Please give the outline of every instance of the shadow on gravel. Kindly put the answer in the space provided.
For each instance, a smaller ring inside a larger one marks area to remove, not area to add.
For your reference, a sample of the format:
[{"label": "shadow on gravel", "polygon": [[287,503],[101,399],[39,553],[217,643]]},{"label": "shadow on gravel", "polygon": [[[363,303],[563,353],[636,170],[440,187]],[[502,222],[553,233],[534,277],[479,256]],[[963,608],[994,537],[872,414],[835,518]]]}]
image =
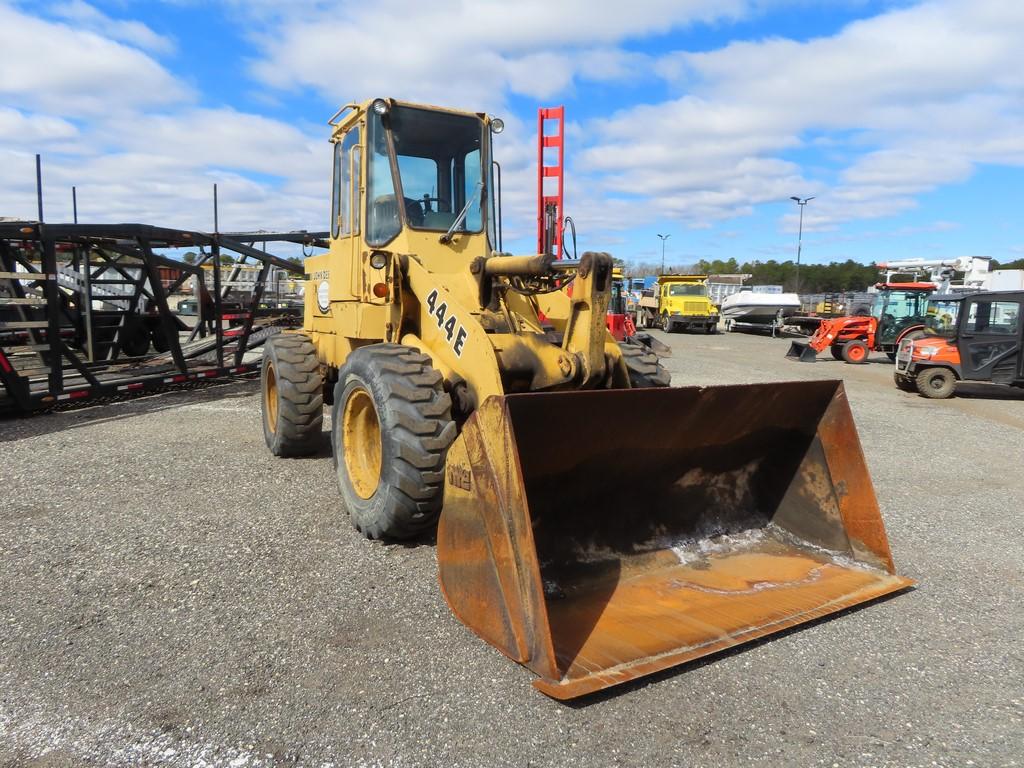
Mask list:
[{"label": "shadow on gravel", "polygon": [[956,386],[955,397],[960,398],[984,400],[997,400],[1024,401],[1024,388],[1018,388],[1002,385],[979,383],[961,383]]},{"label": "shadow on gravel", "polygon": [[[149,393],[106,403],[83,403],[25,415],[16,414],[0,416],[0,443],[13,441],[97,424],[114,422],[129,418],[193,404],[251,397],[259,392],[260,383],[258,379],[193,385],[194,388],[168,391],[154,394]],[[329,444],[326,449],[329,456]]]},{"label": "shadow on gravel", "polygon": [[712,654],[708,656],[615,686],[575,699],[556,702],[572,709],[584,709],[589,706],[636,691],[661,682],[673,677],[691,672],[708,665],[718,663],[724,659],[745,653],[755,648],[784,639],[795,633],[812,630],[819,625],[838,620],[865,609],[869,610],[893,599],[897,599],[917,589],[919,585],[905,588],[867,603],[863,603],[751,641]]}]

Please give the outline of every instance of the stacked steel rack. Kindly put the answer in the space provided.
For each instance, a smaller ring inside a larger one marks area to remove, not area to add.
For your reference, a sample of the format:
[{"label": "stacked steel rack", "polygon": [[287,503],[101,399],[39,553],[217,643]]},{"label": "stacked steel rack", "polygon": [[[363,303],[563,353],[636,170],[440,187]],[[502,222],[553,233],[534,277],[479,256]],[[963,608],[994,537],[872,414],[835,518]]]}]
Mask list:
[{"label": "stacked steel rack", "polygon": [[[302,266],[264,251],[267,243],[298,243],[306,247],[326,247],[327,233],[205,233],[138,224],[44,224],[36,222],[0,222],[0,393],[0,410],[33,411],[68,401],[110,397],[199,381],[249,374],[258,369],[260,361],[247,353],[285,325],[301,324],[301,310],[266,305],[263,295],[275,269],[302,278]],[[192,278],[196,324],[190,328],[168,304],[168,298]],[[246,264],[259,269],[248,297],[231,296],[237,274]],[[168,249],[189,249],[199,252],[193,264],[156,252]],[[222,264],[223,253],[230,253],[237,261],[230,266]],[[212,276],[212,286],[205,285],[207,271]]]}]

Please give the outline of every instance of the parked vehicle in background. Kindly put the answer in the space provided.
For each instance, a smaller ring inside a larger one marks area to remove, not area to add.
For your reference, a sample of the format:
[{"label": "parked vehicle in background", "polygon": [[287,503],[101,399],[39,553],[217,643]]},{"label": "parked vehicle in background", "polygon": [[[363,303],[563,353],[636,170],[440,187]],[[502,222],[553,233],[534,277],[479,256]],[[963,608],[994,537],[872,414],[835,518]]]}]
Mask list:
[{"label": "parked vehicle in background", "polygon": [[786,318],[795,314],[799,311],[801,304],[799,296],[795,293],[784,293],[780,291],[759,291],[757,286],[724,297],[721,304],[721,313],[728,331],[741,330],[769,331],[773,334],[782,327]]},{"label": "parked vehicle in background", "polygon": [[613,268],[611,294],[606,315],[606,325],[609,331],[616,340],[620,342],[636,335],[636,329],[632,315],[627,308],[627,293],[625,289],[626,281],[623,272],[620,268]]},{"label": "parked vehicle in background", "polygon": [[897,352],[894,382],[898,388],[935,399],[947,398],[953,396],[958,381],[988,382],[1024,388],[1024,324],[1021,319],[1024,291],[982,293],[937,298],[927,319],[923,337],[904,341]]},{"label": "parked vehicle in background", "polygon": [[667,332],[695,329],[710,333],[716,332],[719,319],[718,307],[709,299],[707,287],[707,275],[661,275],[650,294],[646,290],[638,306],[636,326],[645,328],[658,327]]},{"label": "parked vehicle in background", "polygon": [[786,356],[805,362],[813,362],[819,352],[829,349],[834,358],[857,364],[867,363],[870,351],[884,351],[891,359],[895,359],[897,348],[904,339],[920,337],[923,333],[930,296],[935,292],[936,286],[932,283],[880,283],[876,286],[879,294],[869,315],[859,315],[823,320],[814,335],[807,341],[794,341]]}]

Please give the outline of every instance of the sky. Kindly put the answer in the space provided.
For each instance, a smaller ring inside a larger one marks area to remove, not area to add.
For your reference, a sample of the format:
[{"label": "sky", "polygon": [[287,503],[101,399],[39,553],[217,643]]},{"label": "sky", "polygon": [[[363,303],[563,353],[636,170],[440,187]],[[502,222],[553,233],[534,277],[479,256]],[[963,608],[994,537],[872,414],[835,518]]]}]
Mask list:
[{"label": "sky", "polygon": [[702,258],[746,261],[795,258],[799,209],[790,196],[814,197],[804,209],[802,262],[983,255],[1007,261],[1024,257],[1024,221],[1020,207],[1024,163],[1024,4],[1018,0],[932,0],[928,2],[853,0],[526,0],[435,0],[431,2],[320,0],[84,0],[28,2],[0,0],[0,216],[36,218],[34,153],[42,154],[46,221],[71,221],[71,187],[76,186],[80,221],[147,223],[212,230],[212,184],[218,183],[221,230],[327,230],[330,164],[328,119],[343,103],[381,96],[486,112],[506,121],[494,151],[503,168],[505,249],[522,254],[535,249],[537,107],[566,106],[566,211],[576,222],[580,250],[603,250],[630,261],[660,261],[663,233],[667,265],[681,267]]}]

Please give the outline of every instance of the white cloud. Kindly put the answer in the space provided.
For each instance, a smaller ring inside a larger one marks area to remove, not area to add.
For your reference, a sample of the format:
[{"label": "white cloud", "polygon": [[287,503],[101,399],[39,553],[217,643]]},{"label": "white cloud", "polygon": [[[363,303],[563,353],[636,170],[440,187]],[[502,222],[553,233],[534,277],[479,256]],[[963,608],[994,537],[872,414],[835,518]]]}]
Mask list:
[{"label": "white cloud", "polygon": [[[777,193],[782,201],[792,194],[819,196],[805,217],[805,229],[826,229],[848,220],[887,216],[916,207],[915,196],[937,186],[966,180],[978,162],[1024,163],[1024,47],[1024,4],[987,0],[935,0],[852,23],[834,35],[804,42],[782,39],[737,42],[707,53],[670,53],[652,66],[685,94],[667,102],[627,109],[593,126],[601,138],[583,156],[587,170],[605,181],[609,192],[651,190],[652,213],[700,220],[740,215]],[[836,178],[807,179],[793,163],[777,160],[782,152],[804,146],[806,141],[854,156]],[[782,226],[795,229],[796,216],[785,215]]]},{"label": "white cloud", "polygon": [[331,103],[378,94],[474,109],[498,109],[510,92],[543,100],[566,88],[577,75],[590,79],[620,79],[635,71],[645,58],[616,50],[614,45],[631,38],[653,33],[663,33],[687,24],[739,17],[749,12],[751,0],[638,0],[627,6],[596,6],[586,0],[524,0],[514,3],[497,0],[441,0],[428,4],[386,0],[369,5],[357,2],[305,3],[298,7],[243,3],[245,13],[255,13],[263,26],[259,41],[264,55],[252,65],[257,78],[276,88],[312,87]]},{"label": "white cloud", "polygon": [[45,115],[27,114],[15,109],[0,107],[0,142],[9,145],[38,145],[46,142],[71,139],[78,134],[77,128],[66,120]]},{"label": "white cloud", "polygon": [[138,21],[113,19],[82,0],[72,0],[68,2],[60,2],[49,8],[52,14],[70,22],[79,28],[91,31],[103,36],[158,54],[172,53],[176,48],[175,42],[171,39],[156,33],[146,25]]},{"label": "white cloud", "polygon": [[77,117],[123,111],[131,108],[179,102],[189,97],[191,91],[154,60],[140,51],[89,31],[75,29],[67,24],[47,21],[21,12],[10,6],[0,4],[0,29],[4,30],[3,53],[0,57],[0,95],[10,107],[47,111],[56,115]]}]

